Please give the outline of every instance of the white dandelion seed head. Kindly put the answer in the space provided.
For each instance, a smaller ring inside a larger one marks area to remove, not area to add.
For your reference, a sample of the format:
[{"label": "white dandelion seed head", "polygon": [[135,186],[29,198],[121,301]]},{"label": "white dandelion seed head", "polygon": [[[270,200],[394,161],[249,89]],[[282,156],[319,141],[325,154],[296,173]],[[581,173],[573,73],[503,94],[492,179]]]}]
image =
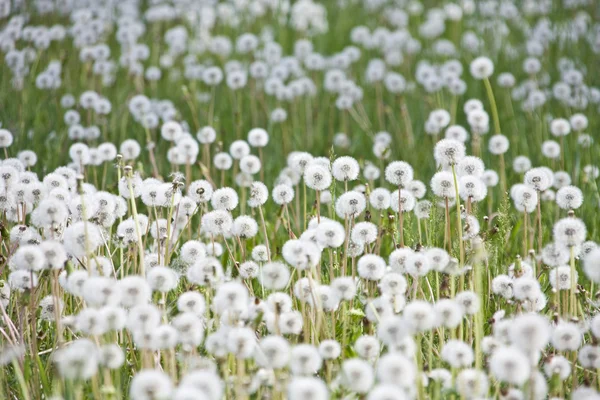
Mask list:
[{"label": "white dandelion seed head", "polygon": [[550,126],[550,131],[553,135],[558,137],[563,136],[565,136],[569,134],[571,130],[571,126],[569,120],[561,118],[556,118],[551,121]]},{"label": "white dandelion seed head", "polygon": [[476,58],[471,62],[469,67],[471,75],[476,79],[480,80],[489,78],[493,74],[494,70],[494,66],[493,62],[489,58],[482,56]]},{"label": "white dandelion seed head", "polygon": [[490,372],[498,381],[519,386],[520,386],[528,380],[530,375],[530,362],[527,356],[522,351],[515,347],[509,346],[503,346],[497,348],[492,354],[490,360]]},{"label": "white dandelion seed head", "polygon": [[414,172],[411,165],[403,161],[394,161],[387,165],[385,172],[385,179],[391,184],[395,186],[402,187],[406,187],[413,179]]},{"label": "white dandelion seed head", "polygon": [[233,188],[225,187],[214,190],[211,199],[211,204],[215,210],[223,210],[230,211],[236,208],[239,202],[239,198],[237,192]]},{"label": "white dandelion seed head", "polygon": [[575,210],[579,208],[583,203],[583,195],[582,190],[575,186],[568,185],[560,188],[556,193],[555,201],[560,208],[566,210]]},{"label": "white dandelion seed head", "polygon": [[465,148],[464,144],[456,140],[452,139],[442,139],[436,143],[434,150],[434,156],[438,164],[444,166],[450,166],[458,164],[465,155]]},{"label": "white dandelion seed head", "polygon": [[449,198],[453,199],[456,195],[454,179],[452,173],[445,171],[441,171],[434,174],[431,180],[430,184],[432,191],[436,196],[444,198]]},{"label": "white dandelion seed head", "polygon": [[332,182],[332,176],[328,168],[322,166],[322,165],[312,163],[307,166],[303,174],[306,185],[310,188],[314,190],[322,191],[328,189]]},{"label": "white dandelion seed head", "polygon": [[335,204],[335,210],[337,215],[341,218],[357,218],[365,210],[366,206],[366,199],[365,195],[355,190],[351,190],[339,196]]},{"label": "white dandelion seed head", "polygon": [[563,246],[572,247],[581,245],[585,240],[587,232],[586,225],[581,219],[573,217],[568,217],[559,220],[554,224],[553,231],[553,236],[556,243]]}]

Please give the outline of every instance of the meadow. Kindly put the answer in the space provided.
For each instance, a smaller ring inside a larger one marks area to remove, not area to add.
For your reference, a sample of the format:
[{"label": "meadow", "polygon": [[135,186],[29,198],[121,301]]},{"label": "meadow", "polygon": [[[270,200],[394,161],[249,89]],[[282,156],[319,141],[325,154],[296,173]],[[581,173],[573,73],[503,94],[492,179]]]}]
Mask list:
[{"label": "meadow", "polygon": [[347,400],[462,399],[600,399],[600,190],[600,116],[600,6],[593,0],[454,1],[404,0],[145,0],[0,0],[0,400],[64,399],[201,400],[238,399]]}]

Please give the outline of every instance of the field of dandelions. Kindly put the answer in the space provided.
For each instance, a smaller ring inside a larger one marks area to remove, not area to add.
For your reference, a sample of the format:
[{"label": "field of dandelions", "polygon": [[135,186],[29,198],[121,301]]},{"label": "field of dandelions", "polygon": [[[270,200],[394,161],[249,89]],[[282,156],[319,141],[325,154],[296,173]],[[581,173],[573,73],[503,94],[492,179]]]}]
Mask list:
[{"label": "field of dandelions", "polygon": [[229,0],[0,0],[0,400],[64,399],[203,400],[238,399],[308,400],[501,399],[600,399],[600,134],[600,5],[594,0],[454,0]]}]

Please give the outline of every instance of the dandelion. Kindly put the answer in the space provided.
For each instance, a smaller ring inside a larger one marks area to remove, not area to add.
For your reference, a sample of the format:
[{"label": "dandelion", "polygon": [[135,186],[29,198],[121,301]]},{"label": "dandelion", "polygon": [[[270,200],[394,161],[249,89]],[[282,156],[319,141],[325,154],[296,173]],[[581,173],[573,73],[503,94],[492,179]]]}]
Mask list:
[{"label": "dandelion", "polygon": [[39,246],[29,245],[26,245],[19,247],[10,260],[10,265],[12,270],[37,271],[43,269],[45,265],[45,257],[43,251]]},{"label": "dandelion", "polygon": [[[556,290],[569,290],[572,284],[571,271],[570,266],[567,265],[563,266],[559,266],[549,272],[549,280],[552,287]],[[575,275],[572,279],[577,283],[578,277],[577,272],[575,270]]]},{"label": "dandelion", "polygon": [[582,367],[590,369],[596,369],[600,363],[600,350],[597,346],[591,345],[585,345],[581,347],[578,353],[577,358]]},{"label": "dandelion", "polygon": [[462,309],[465,314],[472,315],[478,312],[480,307],[480,300],[479,296],[475,293],[471,291],[464,291],[457,294],[455,298],[456,302],[460,305]]},{"label": "dandelion", "polygon": [[336,180],[344,182],[356,180],[359,174],[359,167],[358,163],[354,158],[345,156],[346,157],[340,157],[335,160],[332,165],[332,175]]},{"label": "dandelion", "polygon": [[365,361],[358,359],[348,359],[342,363],[342,367],[341,372],[343,381],[346,387],[351,391],[359,393],[365,393],[369,391],[374,382],[374,373],[372,367]]},{"label": "dandelion", "polygon": [[453,176],[450,172],[442,171],[435,174],[432,178],[431,183],[431,187],[434,194],[439,197],[446,198],[454,198],[456,193]]},{"label": "dandelion", "polygon": [[432,328],[435,321],[435,314],[431,305],[425,301],[415,300],[408,304],[407,305],[404,310],[404,317],[411,330],[414,332],[421,332],[426,331]]},{"label": "dandelion", "polygon": [[388,165],[385,170],[385,177],[387,181],[391,184],[395,186],[402,187],[406,187],[413,179],[413,169],[408,163],[401,161],[396,161],[389,164]]},{"label": "dandelion", "polygon": [[401,354],[397,353],[389,353],[381,357],[377,365],[377,377],[382,383],[398,385],[402,387],[408,387],[413,384],[416,377],[416,371],[413,363]]},{"label": "dandelion", "polygon": [[328,398],[329,396],[328,390],[326,384],[321,379],[312,377],[294,377],[287,386],[287,395],[290,400],[300,400],[305,399],[324,400]]},{"label": "dandelion", "polygon": [[564,186],[559,189],[556,194],[556,202],[560,208],[567,210],[574,210],[579,208],[583,203],[583,194],[581,190],[577,187],[568,185],[569,186]]},{"label": "dandelion", "polygon": [[505,299],[509,299],[513,297],[513,281],[509,276],[505,275],[497,275],[492,281],[492,292],[505,298]]},{"label": "dandelion", "polygon": [[553,229],[553,233],[556,243],[569,247],[581,245],[584,241],[586,236],[586,226],[580,219],[568,217],[570,218],[563,218],[555,223]]},{"label": "dandelion", "polygon": [[141,400],[145,400],[166,398],[170,396],[173,390],[173,385],[168,375],[161,371],[146,369],[138,372],[133,378],[130,387],[129,394],[132,399]]},{"label": "dandelion", "polygon": [[442,350],[441,355],[442,359],[448,363],[452,368],[463,368],[471,366],[474,361],[474,356],[472,348],[464,342],[456,340],[449,340],[445,345]]},{"label": "dandelion", "polygon": [[556,159],[560,158],[561,152],[561,148],[560,144],[552,140],[547,140],[542,143],[542,149],[541,147],[542,154],[546,157],[550,159]]},{"label": "dandelion", "polygon": [[526,352],[530,352],[541,349],[550,341],[550,331],[549,324],[545,317],[535,314],[529,313],[531,314],[524,314],[517,317],[513,320],[509,330],[509,335],[512,342],[520,349]]},{"label": "dandelion", "polygon": [[488,380],[486,375],[482,371],[474,369],[464,369],[457,375],[456,385],[457,391],[466,398],[476,398],[486,394],[488,390]]},{"label": "dandelion", "polygon": [[90,254],[96,250],[104,241],[99,228],[95,224],[79,221],[70,226],[65,229],[63,236],[64,245],[67,252],[76,257],[80,258]]},{"label": "dandelion", "polygon": [[330,174],[329,170],[320,165],[316,164],[312,164],[305,168],[304,175],[304,180],[307,186],[312,189],[319,191],[326,190],[331,185],[332,179],[331,172]]},{"label": "dandelion", "polygon": [[355,225],[352,229],[351,235],[351,239],[354,243],[361,244],[370,244],[374,242],[377,238],[378,234],[377,227],[375,224],[368,222],[360,222]]},{"label": "dandelion", "polygon": [[487,79],[493,74],[494,70],[494,66],[492,62],[489,58],[485,57],[478,57],[471,62],[470,67],[470,71],[475,79]]},{"label": "dandelion", "polygon": [[300,270],[309,269],[313,267],[316,267],[321,256],[321,252],[317,245],[301,239],[302,240],[289,240],[283,245],[282,254],[286,262]]},{"label": "dandelion", "polygon": [[525,174],[524,180],[526,184],[534,189],[539,192],[542,192],[546,190],[552,185],[553,181],[553,176],[548,174],[544,169],[540,168],[535,168],[528,170]]},{"label": "dandelion", "polygon": [[290,272],[286,265],[280,262],[271,262],[263,265],[259,273],[259,277],[261,282],[266,289],[273,290],[280,290],[284,288],[288,283],[290,275]]},{"label": "dandelion", "polygon": [[490,361],[490,371],[497,380],[519,386],[523,385],[529,378],[530,374],[530,362],[524,353],[517,348],[508,346],[497,348],[492,354]]},{"label": "dandelion", "polygon": [[544,364],[544,372],[549,378],[553,378],[554,376],[558,376],[560,380],[566,380],[570,376],[571,372],[571,367],[569,361],[565,357],[558,355],[554,355],[549,361]]},{"label": "dandelion", "polygon": [[330,220],[326,220],[321,222],[316,229],[317,239],[318,243],[324,247],[336,248],[342,245],[344,241],[345,235],[344,227],[340,223],[336,221]]},{"label": "dandelion", "polygon": [[131,307],[138,304],[146,303],[150,297],[150,288],[146,281],[141,276],[129,276],[120,280],[117,284],[122,295],[121,300],[122,305],[126,307]]},{"label": "dandelion", "polygon": [[98,352],[99,364],[109,369],[115,370],[120,368],[123,364],[125,360],[125,357],[120,347],[116,344],[109,344],[103,346],[99,348]]},{"label": "dandelion", "polygon": [[301,344],[293,347],[291,352],[290,367],[292,374],[309,376],[318,372],[322,366],[322,359],[317,348],[313,346],[305,344]]},{"label": "dandelion", "polygon": [[571,130],[571,127],[569,121],[565,119],[559,118],[552,120],[551,124],[550,125],[550,131],[553,135],[558,137],[563,136],[565,136],[569,134]]},{"label": "dandelion", "polygon": [[89,339],[78,339],[68,346],[58,351],[55,355],[54,362],[57,366],[60,375],[69,380],[76,380],[80,379],[85,380],[89,379],[96,374],[98,367],[98,353],[95,345]]},{"label": "dandelion", "polygon": [[146,278],[149,285],[152,290],[161,292],[165,293],[170,291],[176,288],[178,283],[179,278],[174,271],[166,267],[156,266],[148,271]]},{"label": "dandelion", "polygon": [[405,268],[407,273],[416,278],[427,275],[431,268],[430,258],[426,254],[422,253],[412,253],[407,256],[405,263]]},{"label": "dandelion", "polygon": [[386,265],[384,259],[378,256],[369,254],[361,257],[358,261],[358,265],[357,270],[360,277],[367,280],[373,280],[378,281],[383,277],[385,270]]},{"label": "dandelion", "polygon": [[[228,211],[222,210],[215,210],[202,215],[202,229],[207,233],[211,235],[216,236],[228,234],[231,230],[233,225],[233,220],[231,215]],[[228,203],[231,205],[231,202]]]},{"label": "dandelion", "polygon": [[268,336],[261,340],[256,350],[257,352],[257,361],[261,366],[271,368],[282,368],[286,366],[290,359],[290,346],[286,340],[278,336]]},{"label": "dandelion", "polygon": [[294,190],[291,186],[283,184],[275,186],[272,192],[273,201],[277,204],[282,205],[288,204],[293,200],[294,196]]},{"label": "dandelion", "polygon": [[337,213],[340,218],[357,217],[363,212],[366,207],[366,199],[364,195],[356,191],[349,191],[339,196],[336,202],[335,208]]},{"label": "dandelion", "polygon": [[231,233],[235,236],[246,239],[252,238],[257,234],[258,230],[258,225],[255,220],[251,217],[247,216],[239,216],[234,220]]},{"label": "dandelion", "polygon": [[584,272],[588,278],[595,282],[600,282],[600,249],[598,248],[592,250],[587,254],[583,260]]}]

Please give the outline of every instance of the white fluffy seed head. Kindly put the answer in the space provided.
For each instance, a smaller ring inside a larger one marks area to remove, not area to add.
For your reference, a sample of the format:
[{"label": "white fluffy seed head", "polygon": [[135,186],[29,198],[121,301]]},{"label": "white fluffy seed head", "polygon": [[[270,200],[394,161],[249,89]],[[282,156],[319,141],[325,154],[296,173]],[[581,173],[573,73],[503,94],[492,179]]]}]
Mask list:
[{"label": "white fluffy seed head", "polygon": [[348,359],[343,362],[341,367],[342,371],[342,381],[345,387],[354,392],[359,393],[367,393],[373,384],[375,379],[375,375],[372,367],[368,362],[360,359],[355,358],[353,359]]},{"label": "white fluffy seed head", "polygon": [[490,373],[499,381],[520,386],[528,380],[530,375],[530,362],[525,354],[516,347],[508,346],[503,346],[496,349],[492,354],[490,361]]},{"label": "white fluffy seed head", "polygon": [[276,204],[280,205],[284,205],[290,203],[294,198],[294,190],[292,186],[285,184],[279,184],[273,188],[272,195],[273,200]]},{"label": "white fluffy seed head", "polygon": [[370,203],[372,207],[378,210],[384,210],[389,208],[391,195],[388,189],[382,188],[376,188],[371,191],[369,198]]},{"label": "white fluffy seed head", "polygon": [[588,127],[588,119],[584,114],[578,113],[572,115],[569,121],[572,129],[575,131],[580,132],[584,130]]},{"label": "white fluffy seed head", "polygon": [[359,175],[360,169],[359,165],[356,159],[352,157],[347,156],[343,156],[337,158],[332,164],[332,174],[335,179],[339,181],[352,181],[357,179]]},{"label": "white fluffy seed head", "polygon": [[303,400],[307,399],[318,400],[325,400],[329,398],[329,393],[326,384],[321,379],[313,377],[309,377],[295,376],[290,382],[287,387],[287,395],[289,400]]},{"label": "white fluffy seed head", "polygon": [[552,186],[554,177],[553,173],[542,167],[539,167],[528,170],[525,174],[524,179],[524,183],[539,192],[543,192]]},{"label": "white fluffy seed head", "polygon": [[197,203],[205,203],[209,201],[212,197],[213,191],[213,187],[207,180],[203,180],[192,181],[187,190],[187,195],[191,198]]},{"label": "white fluffy seed head", "polygon": [[213,128],[209,126],[205,126],[198,131],[196,136],[198,140],[201,144],[208,144],[212,143],[216,140],[216,136],[217,136],[216,132]]},{"label": "white fluffy seed head", "polygon": [[332,182],[332,176],[328,168],[318,164],[313,163],[307,166],[304,172],[304,180],[307,186],[312,189],[316,190],[321,191],[328,189]]},{"label": "white fluffy seed head", "polygon": [[587,277],[591,280],[596,283],[600,282],[600,248],[596,248],[592,250],[584,257],[583,262],[584,271]]},{"label": "white fluffy seed head", "polygon": [[356,218],[365,210],[366,206],[366,200],[365,195],[357,191],[353,190],[342,194],[338,198],[335,205],[335,210],[337,214],[340,218],[346,218],[351,217]]},{"label": "white fluffy seed head", "polygon": [[565,136],[569,134],[571,130],[571,126],[568,120],[566,119],[560,118],[556,118],[558,119],[553,119],[550,124],[550,130],[552,134],[553,135],[558,137],[563,136]]},{"label": "white fluffy seed head", "polygon": [[215,154],[213,158],[213,163],[215,167],[216,168],[223,171],[228,170],[232,167],[233,163],[233,159],[232,158],[229,154],[224,152],[220,152],[220,153]]},{"label": "white fluffy seed head", "polygon": [[131,398],[135,400],[140,400],[149,398],[148,394],[150,393],[152,398],[168,398],[173,391],[173,384],[167,374],[159,370],[144,369],[138,372],[132,379],[129,393]]},{"label": "white fluffy seed head", "polygon": [[568,210],[575,210],[579,208],[583,203],[583,195],[582,191],[578,188],[574,186],[569,185],[560,188],[556,193],[556,197],[555,199],[557,204],[561,209]]},{"label": "white fluffy seed head", "polygon": [[505,135],[498,134],[491,137],[488,144],[489,151],[493,154],[498,155],[503,154],[507,152],[510,146],[509,140]]},{"label": "white fluffy seed head", "polygon": [[454,178],[451,172],[445,171],[441,171],[434,174],[431,180],[430,185],[433,193],[437,196],[443,198],[447,198],[452,199],[456,197],[456,192]]},{"label": "white fluffy seed head", "polygon": [[413,179],[414,171],[411,165],[403,161],[395,161],[387,165],[385,172],[385,179],[391,184],[395,186],[402,187],[406,187]]},{"label": "white fluffy seed head", "polygon": [[474,59],[470,64],[470,72],[472,76],[476,79],[480,80],[489,78],[493,74],[494,70],[494,66],[493,62],[489,58],[481,56]]},{"label": "white fluffy seed head", "polygon": [[444,166],[452,166],[457,164],[465,155],[465,147],[463,143],[453,139],[442,139],[436,143],[434,150],[434,156],[438,164]]},{"label": "white fluffy seed head", "polygon": [[463,143],[467,141],[469,137],[467,130],[463,127],[459,125],[451,125],[446,129],[445,134],[445,138],[450,139],[456,140]]},{"label": "white fluffy seed head", "polygon": [[254,208],[259,207],[266,203],[268,199],[269,195],[268,189],[264,183],[258,181],[254,181],[250,186],[249,193],[249,197],[247,202],[250,207]]},{"label": "white fluffy seed head", "polygon": [[177,307],[180,312],[192,313],[198,316],[203,316],[206,306],[204,297],[198,292],[192,291],[188,291],[190,292],[185,292],[180,295],[177,300]]},{"label": "white fluffy seed head", "polygon": [[411,192],[407,190],[402,189],[400,190],[396,190],[391,194],[390,199],[390,205],[391,209],[395,212],[409,212],[413,210],[415,206],[416,202],[415,198]]},{"label": "white fluffy seed head", "polygon": [[289,280],[290,274],[289,268],[285,264],[281,262],[268,262],[263,265],[259,274],[259,278],[266,289],[273,290],[280,290],[284,288],[287,284]]},{"label": "white fluffy seed head", "polygon": [[541,151],[544,156],[550,159],[557,159],[560,157],[561,151],[561,147],[559,143],[555,141],[551,140],[547,140],[542,143]]},{"label": "white fluffy seed head", "polygon": [[441,358],[448,363],[451,367],[456,368],[463,368],[471,366],[474,361],[474,356],[472,348],[464,342],[457,340],[448,340],[445,344],[441,352]]},{"label": "white fluffy seed head", "polygon": [[558,220],[554,225],[553,230],[553,236],[556,243],[562,246],[565,246],[570,248],[581,245],[585,240],[587,232],[585,224],[581,219],[573,217],[569,217]]},{"label": "white fluffy seed head", "polygon": [[163,124],[161,128],[161,135],[165,140],[173,142],[178,140],[183,134],[183,130],[181,126],[178,122],[174,121],[168,121]]},{"label": "white fluffy seed head", "polygon": [[240,159],[239,164],[240,170],[244,173],[249,175],[253,175],[257,173],[261,170],[261,162],[259,158],[254,155],[250,154],[245,156]]},{"label": "white fluffy seed head", "polygon": [[360,277],[367,280],[378,281],[384,276],[386,265],[385,260],[379,256],[372,254],[368,254],[363,256],[358,260],[357,265],[357,270]]},{"label": "white fluffy seed head", "polygon": [[258,225],[256,221],[250,216],[243,215],[236,218],[233,223],[232,232],[233,235],[243,239],[248,239],[254,237],[258,232]]},{"label": "white fluffy seed head", "polygon": [[248,133],[248,143],[253,147],[259,148],[264,147],[268,144],[269,140],[269,136],[266,130],[259,128],[252,128]]},{"label": "white fluffy seed head", "polygon": [[211,198],[211,204],[215,210],[225,210],[230,211],[236,208],[239,200],[237,192],[233,188],[226,187],[220,188],[214,191]]}]

